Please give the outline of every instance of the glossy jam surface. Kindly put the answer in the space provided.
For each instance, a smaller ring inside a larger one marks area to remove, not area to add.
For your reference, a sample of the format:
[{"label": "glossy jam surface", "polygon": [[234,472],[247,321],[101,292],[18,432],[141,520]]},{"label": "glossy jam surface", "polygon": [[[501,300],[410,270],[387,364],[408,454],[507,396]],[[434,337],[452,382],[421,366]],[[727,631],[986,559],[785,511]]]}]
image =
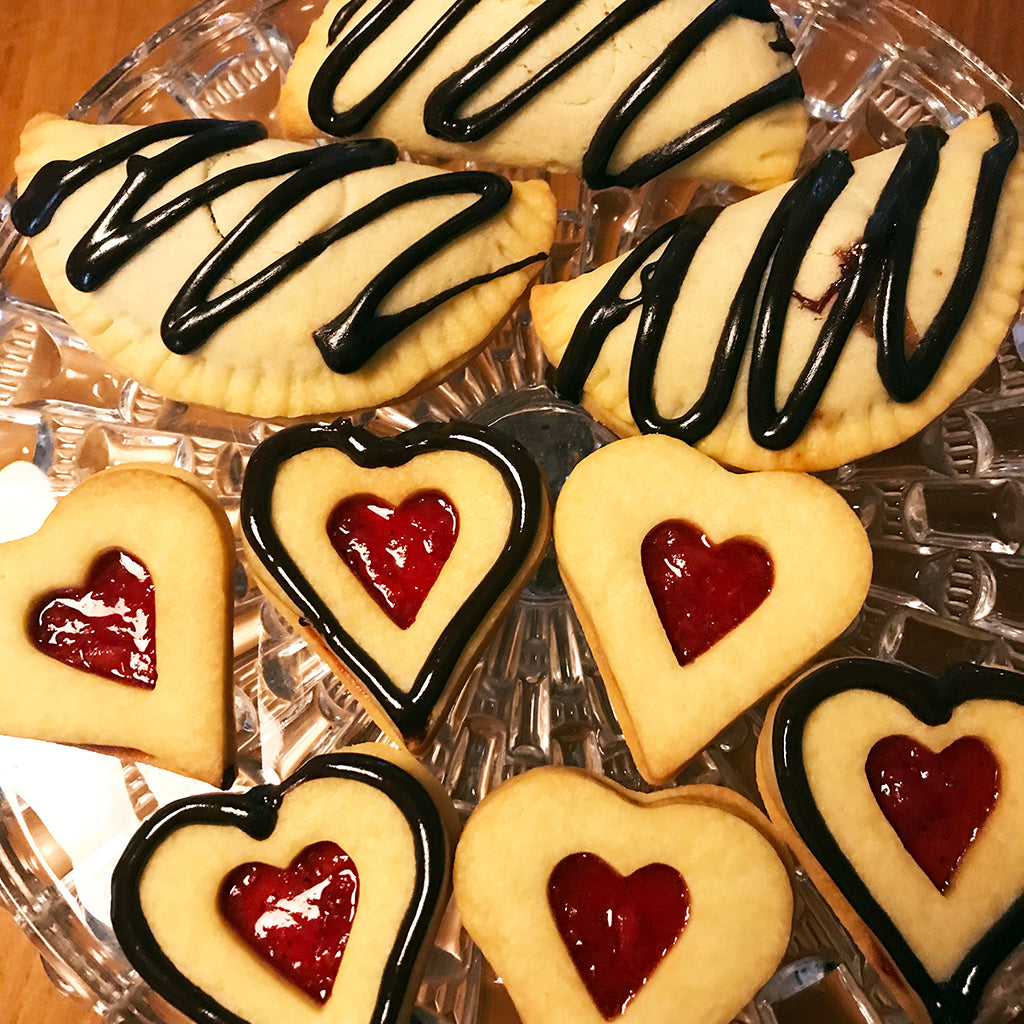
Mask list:
[{"label": "glossy jam surface", "polygon": [[644,539],[641,546],[641,560],[648,587],[679,664],[687,665],[709,649],[751,614],[768,596],[774,583],[773,564],[767,551],[752,540],[732,539],[716,545],[711,542],[697,525],[681,520],[669,520],[656,525]]},{"label": "glossy jam surface", "polygon": [[357,868],[347,853],[333,841],[320,841],[304,848],[285,869],[254,861],[238,866],[225,877],[219,892],[220,912],[229,925],[255,952],[278,973],[322,1005],[330,997],[355,916],[360,891]]},{"label": "glossy jam surface", "polygon": [[905,735],[891,735],[877,741],[869,753],[865,767],[868,780],[879,806],[906,849],[940,892],[946,891],[962,858],[994,807],[999,794],[1000,776],[999,764],[989,747],[977,736],[963,736],[938,753]]},{"label": "glossy jam surface", "polygon": [[563,858],[554,868],[548,881],[548,900],[559,932],[580,977],[606,1021],[621,1015],[678,939],[689,918],[689,893],[681,874],[673,867],[660,863],[649,864],[624,877],[598,855],[583,851]]},{"label": "glossy jam surface", "polygon": [[110,549],[99,556],[90,568],[84,586],[61,589],[44,595],[30,613],[28,623],[29,638],[35,647],[44,653],[74,668],[143,688],[154,689],[157,680],[154,585],[149,572],[143,563],[130,553],[121,549]]},{"label": "glossy jam surface", "polygon": [[442,491],[419,491],[406,499],[397,507],[371,494],[353,495],[337,504],[328,519],[327,532],[332,545],[374,600],[396,625],[403,629],[410,627],[453,550],[459,531],[458,511]]}]

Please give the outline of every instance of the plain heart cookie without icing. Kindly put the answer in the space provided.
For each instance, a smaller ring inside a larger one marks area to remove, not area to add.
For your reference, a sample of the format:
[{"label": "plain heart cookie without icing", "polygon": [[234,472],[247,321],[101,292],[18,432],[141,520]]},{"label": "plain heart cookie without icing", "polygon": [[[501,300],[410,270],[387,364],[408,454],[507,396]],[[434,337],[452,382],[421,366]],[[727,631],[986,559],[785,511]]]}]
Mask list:
[{"label": "plain heart cookie without icing", "polygon": [[250,565],[261,588],[306,637],[389,736],[416,752],[428,743],[476,660],[481,645],[524,586],[544,552],[551,529],[547,487],[541,469],[524,450],[499,431],[470,424],[430,424],[384,439],[342,421],[330,426],[301,425],[285,429],[262,443],[249,461],[242,490],[242,530]]},{"label": "plain heart cookie without icing", "polygon": [[50,297],[67,320],[99,354],[167,397],[262,416],[344,413],[377,406],[437,383],[481,348],[540,269],[553,237],[556,204],[543,181],[515,183],[485,171],[451,174],[396,161],[396,147],[382,139],[314,148],[270,139],[258,123],[187,119],[137,128],[76,123],[41,114],[24,129],[17,165],[20,193],[11,218],[31,240],[32,252]]},{"label": "plain heart cookie without icing", "polygon": [[112,886],[112,922],[121,946],[143,978],[163,997],[194,1020],[222,1024],[403,1024],[409,1018],[424,960],[449,894],[451,855],[459,821],[440,785],[409,755],[380,744],[367,744],[311,759],[282,784],[262,786],[240,794],[211,794],[177,801],[162,808],[137,831],[115,869]]},{"label": "plain heart cookie without icing", "polygon": [[505,985],[524,1024],[593,1024],[621,1020],[625,1024],[726,1024],[774,972],[787,946],[792,918],[792,896],[787,873],[765,818],[733,792],[706,785],[640,795],[570,768],[542,766],[506,782],[491,793],[471,815],[456,852],[454,886],[463,923]]},{"label": "plain heart cookie without icing", "polygon": [[62,499],[36,534],[0,545],[0,644],[6,665],[0,681],[0,733],[112,750],[221,786],[234,776],[234,731],[231,664],[231,625],[234,543],[227,517],[198,481],[183,472],[158,467],[117,467],[92,476]]},{"label": "plain heart cookie without icing", "polygon": [[968,1024],[976,1018],[981,992],[1002,962],[1024,938],[1024,863],[1019,855],[1024,809],[1021,752],[1024,748],[1024,676],[974,665],[958,665],[938,679],[904,666],[864,658],[829,662],[801,678],[772,704],[760,737],[757,756],[758,784],[768,811],[820,891],[916,1024]]},{"label": "plain heart cookie without icing", "polygon": [[554,516],[554,540],[560,571],[597,661],[623,733],[640,771],[649,782],[662,784],[739,714],[784,680],[851,623],[862,603],[870,580],[872,551],[856,515],[836,493],[815,478],[793,473],[732,474],[682,442],[661,434],[616,441],[582,460],[563,485]]},{"label": "plain heart cookie without icing", "polygon": [[620,435],[665,432],[693,444],[723,464],[746,469],[825,470],[890,447],[922,429],[973,383],[994,357],[1015,318],[1024,281],[1024,162],[1018,155],[1018,131],[1004,110],[994,108],[946,134],[931,125],[912,129],[907,145],[852,161],[841,151],[828,151],[799,181],[726,207],[698,209],[657,229],[632,252],[574,280],[536,286],[531,293],[532,320],[550,361],[557,366],[556,387],[562,396],[583,405]]}]

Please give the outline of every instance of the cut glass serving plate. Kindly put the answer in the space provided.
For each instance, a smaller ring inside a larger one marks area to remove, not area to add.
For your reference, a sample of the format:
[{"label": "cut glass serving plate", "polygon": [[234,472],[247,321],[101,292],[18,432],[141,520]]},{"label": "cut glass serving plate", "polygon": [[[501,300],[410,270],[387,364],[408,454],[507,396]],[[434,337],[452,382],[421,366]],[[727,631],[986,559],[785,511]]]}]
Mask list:
[{"label": "cut glass serving plate", "polygon": [[[990,369],[945,414],[905,444],[824,475],[860,514],[876,553],[870,594],[853,626],[820,657],[856,654],[896,660],[934,673],[959,660],[1024,670],[1024,322],[1019,319]],[[156,461],[190,470],[207,483],[235,518],[246,460],[257,443],[279,425],[168,401],[99,361],[51,308],[8,214],[13,190],[0,206],[0,540],[32,531],[56,499],[90,474],[117,462]],[[55,984],[87,999],[106,1021],[181,1021],[129,968],[109,926],[109,873],[133,829],[159,805],[202,787],[158,770],[90,752],[21,740],[0,739],[0,898],[35,943]],[[465,815],[500,780],[547,762],[582,766],[637,790],[641,787],[550,553],[488,648],[425,760]],[[783,0],[777,5],[796,48],[813,122],[807,158],[836,145],[858,155],[902,142],[907,127],[926,120],[948,129],[997,100],[1023,125],[1024,109],[1009,84],[920,14],[894,0]],[[284,71],[323,0],[208,0],[138,47],[75,106],[72,118],[137,124],[182,117],[257,118],[271,125]],[[307,646],[259,596],[239,562],[236,581],[235,694],[242,786],[279,780],[310,755],[379,736],[379,732]],[[426,420],[473,419],[507,429],[542,461],[555,491],[578,460],[611,437],[580,410],[557,399],[546,387],[546,363],[522,309],[472,364],[419,399],[376,410],[361,419],[374,431],[392,433]],[[789,996],[816,987],[834,1019],[891,1024],[906,1019],[813,888],[798,870],[796,928],[783,966],[737,1019],[747,1024],[789,1024]],[[728,202],[729,189],[704,185],[692,196],[656,182],[637,192],[593,192],[562,179],[559,235],[545,275],[563,277],[604,262],[687,203]],[[428,964],[415,1015],[419,1021],[458,1024],[516,1019],[498,982],[450,913]],[[757,801],[751,764],[761,712],[755,707],[690,763],[676,781],[724,783]],[[1024,1002],[1024,953],[1019,950],[992,980],[978,1019],[988,1024],[1016,1019]]]}]

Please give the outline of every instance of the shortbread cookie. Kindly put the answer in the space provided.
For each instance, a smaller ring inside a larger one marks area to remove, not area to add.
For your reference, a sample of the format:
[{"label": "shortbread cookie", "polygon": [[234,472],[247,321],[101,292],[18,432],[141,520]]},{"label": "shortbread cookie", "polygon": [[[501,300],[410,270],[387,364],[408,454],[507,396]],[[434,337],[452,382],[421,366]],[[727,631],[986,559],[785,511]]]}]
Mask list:
[{"label": "shortbread cookie", "polygon": [[840,151],[829,151],[799,182],[725,208],[700,210],[659,228],[633,252],[573,281],[535,287],[530,298],[535,327],[557,372],[557,388],[619,433],[667,432],[697,446],[720,462],[747,469],[826,469],[892,446],[924,427],[966,389],[990,362],[1013,321],[1024,282],[1024,162],[1017,155],[1017,131],[1003,110],[996,108],[948,134],[929,126],[912,129],[906,146],[852,162]]},{"label": "shortbread cookie", "polygon": [[286,133],[306,138],[318,130],[333,136],[381,135],[418,154],[580,174],[591,187],[638,186],[664,171],[693,178],[725,179],[755,191],[791,178],[807,133],[801,85],[781,23],[766,0],[670,0],[623,3],[612,0],[578,0],[558,5],[527,0],[478,0],[451,7],[436,0],[331,1],[297,52],[282,93],[280,115]]},{"label": "shortbread cookie", "polygon": [[179,800],[159,810],[134,836],[113,873],[112,920],[120,945],[140,974],[161,996],[195,1020],[218,1024],[402,1024],[409,1018],[424,960],[449,893],[451,853],[458,824],[453,807],[438,783],[409,756],[376,743],[313,758],[281,785],[261,786],[241,794],[218,794]]},{"label": "shortbread cookie", "polygon": [[805,869],[916,1024],[968,1024],[975,1019],[981,993],[996,968],[1024,938],[1024,864],[1018,854],[1024,818],[1024,676],[967,664],[955,667],[938,680],[904,666],[863,658],[826,663],[794,684],[771,707],[758,746],[758,782],[770,815],[791,843]]},{"label": "shortbread cookie", "polygon": [[538,271],[553,237],[555,210],[549,186],[539,181],[512,184],[496,174],[474,172],[451,175],[399,162],[393,144],[377,140],[312,148],[265,138],[266,130],[254,122],[182,121],[137,128],[76,123],[43,116],[26,127],[17,166],[21,196],[11,212],[15,225],[31,237],[33,255],[54,304],[89,344],[115,365],[168,397],[263,416],[339,413],[375,406],[437,383],[484,345]]},{"label": "shortbread cookie", "polygon": [[418,752],[426,745],[476,661],[482,643],[526,583],[543,554],[551,529],[546,483],[534,459],[501,432],[470,424],[427,424],[395,437],[379,438],[342,420],[332,426],[302,425],[289,428],[264,441],[249,461],[242,491],[242,531],[254,577],[273,602],[296,625],[389,736]]},{"label": "shortbread cookie", "polygon": [[714,786],[691,786],[643,796],[570,768],[543,766],[501,784],[471,814],[456,852],[454,886],[464,925],[504,983],[524,1024],[596,1024],[617,1019],[634,1024],[722,1024],[731,1020],[775,970],[787,946],[793,913],[789,878],[765,819],[737,794]]},{"label": "shortbread cookie", "polygon": [[231,664],[233,540],[227,517],[198,481],[185,473],[156,466],[117,467],[94,475],[61,500],[36,534],[0,545],[0,642],[5,666],[0,678],[0,733],[97,748],[137,758],[220,786],[234,778],[234,731]]},{"label": "shortbread cookie", "polygon": [[861,607],[871,578],[871,549],[859,520],[843,499],[817,479],[792,472],[733,474],[674,437],[651,435],[618,440],[582,460],[563,485],[554,516],[554,538],[560,572],[592,649],[625,738],[641,774],[651,783],[663,783],[741,713],[786,679],[849,625]]}]

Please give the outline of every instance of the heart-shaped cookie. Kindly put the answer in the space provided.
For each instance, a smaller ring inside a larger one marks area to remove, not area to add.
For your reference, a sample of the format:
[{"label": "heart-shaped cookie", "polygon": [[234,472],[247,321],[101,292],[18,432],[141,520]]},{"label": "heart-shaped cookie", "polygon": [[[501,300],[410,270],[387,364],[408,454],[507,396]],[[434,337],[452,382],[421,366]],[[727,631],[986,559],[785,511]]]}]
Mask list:
[{"label": "heart-shaped cookie", "polygon": [[544,766],[507,781],[491,793],[471,815],[456,852],[454,884],[463,923],[506,986],[524,1024],[571,1021],[586,1024],[615,1020],[644,1024],[668,1020],[681,1024],[723,1024],[732,1018],[774,971],[787,947],[793,902],[787,873],[766,820],[737,794],[716,787],[696,786],[639,795],[571,768]]},{"label": "heart-shaped cookie", "polygon": [[114,468],[90,477],[60,501],[37,533],[0,545],[0,648],[4,650],[5,671],[0,682],[0,729],[7,734],[133,753],[160,766],[219,785],[234,775],[234,741],[231,664],[231,624],[234,543],[227,517],[197,479],[159,466]]},{"label": "heart-shaped cookie", "polygon": [[871,549],[856,515],[834,491],[810,476],[781,472],[733,474],[678,440],[661,434],[616,440],[583,460],[563,485],[554,516],[554,539],[561,574],[592,648],[625,737],[641,773],[651,782],[664,783],[733,719],[802,665],[852,622],[866,594],[871,572]]},{"label": "heart-shaped cookie", "polygon": [[435,780],[406,753],[370,743],[312,759],[279,786],[262,786],[241,794],[212,794],[175,801],[150,818],[131,840],[113,875],[112,920],[119,942],[140,974],[159,994],[192,1018],[214,1024],[401,1024],[409,1018],[425,956],[446,903],[456,817],[449,800]]},{"label": "heart-shaped cookie", "polygon": [[939,679],[897,664],[860,658],[829,662],[797,681],[772,704],[758,746],[758,782],[770,815],[792,844],[804,867],[916,1024],[969,1024],[975,1017],[983,988],[1003,959],[1024,939],[1024,864],[1016,853],[1024,825],[1024,782],[1020,776],[1024,746],[1024,676],[973,665],[956,666]]},{"label": "heart-shaped cookie", "polygon": [[302,631],[388,735],[416,752],[425,746],[475,662],[482,643],[525,584],[543,554],[549,534],[548,490],[539,467],[524,450],[499,431],[470,424],[428,424],[394,437],[380,438],[342,420],[330,426],[300,425],[283,430],[260,445],[248,463],[242,494],[242,531],[254,577],[275,604]]}]

